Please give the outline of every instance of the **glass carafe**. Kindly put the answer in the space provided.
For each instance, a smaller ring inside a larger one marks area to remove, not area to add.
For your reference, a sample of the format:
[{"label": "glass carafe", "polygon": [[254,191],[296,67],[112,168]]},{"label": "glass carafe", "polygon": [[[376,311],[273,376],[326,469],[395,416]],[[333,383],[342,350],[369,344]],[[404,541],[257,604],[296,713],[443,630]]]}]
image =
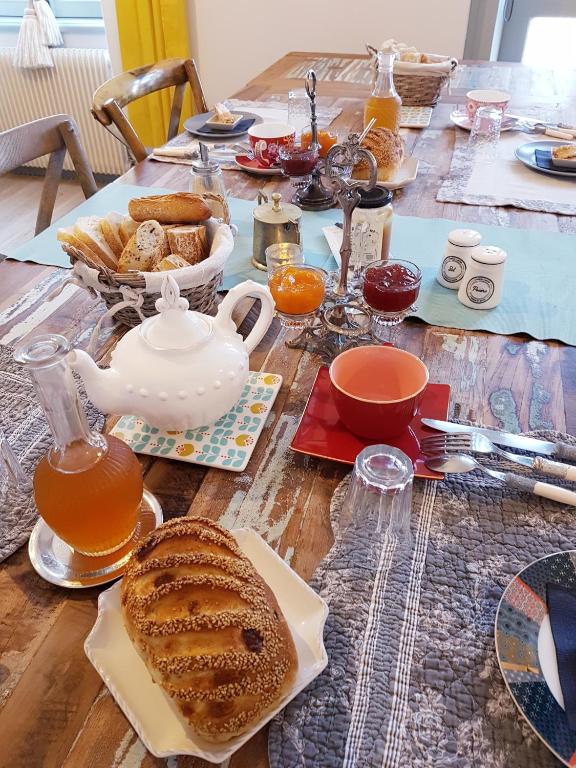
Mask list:
[{"label": "glass carafe", "polygon": [[76,385],[67,361],[69,341],[61,335],[43,335],[25,343],[16,350],[15,359],[25,366],[31,377],[54,440],[54,445],[36,466],[33,480],[35,501],[39,513],[49,527],[75,551],[91,556],[101,556],[118,550],[129,541],[134,533],[143,492],[143,481],[139,462],[130,448],[122,440],[90,430],[78,396]]},{"label": "glass carafe", "polygon": [[400,120],[401,99],[395,89],[393,78],[393,66],[395,53],[387,53],[379,51],[377,55],[377,71],[373,90],[371,95],[365,103],[364,114],[364,128],[374,117],[376,121],[373,127],[384,127],[390,129],[393,133],[398,133]]}]

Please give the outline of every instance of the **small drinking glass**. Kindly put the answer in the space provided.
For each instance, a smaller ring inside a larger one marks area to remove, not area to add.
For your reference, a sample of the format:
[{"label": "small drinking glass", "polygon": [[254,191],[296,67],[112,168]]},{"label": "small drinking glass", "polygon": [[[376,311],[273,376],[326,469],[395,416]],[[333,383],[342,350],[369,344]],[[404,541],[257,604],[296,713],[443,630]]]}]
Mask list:
[{"label": "small drinking glass", "polygon": [[498,156],[498,144],[501,130],[503,114],[502,110],[492,107],[482,107],[477,110],[469,138],[468,146],[475,159],[485,163],[492,163],[496,161]]},{"label": "small drinking glass", "polygon": [[310,100],[305,89],[296,89],[288,91],[287,120],[288,124],[294,128],[296,132],[296,141],[299,141],[303,131],[309,128],[310,124],[311,113]]},{"label": "small drinking glass", "polygon": [[316,316],[316,312],[322,304],[325,296],[327,272],[316,267],[294,264],[280,266],[269,272],[268,285],[276,305],[276,311],[283,327],[295,329],[302,329],[311,324]]},{"label": "small drinking glass", "polygon": [[296,265],[304,263],[304,257],[302,247],[300,244],[285,242],[287,243],[276,243],[269,246],[265,249],[265,254],[267,269],[269,274],[279,267],[289,265]]},{"label": "small drinking glass", "polygon": [[370,263],[364,268],[362,283],[362,293],[366,304],[370,307],[373,316],[372,331],[376,339],[385,341],[387,334],[387,329],[402,322],[414,307],[421,286],[421,271],[414,263],[400,259],[390,258],[386,261],[378,260]]},{"label": "small drinking glass", "polygon": [[357,455],[348,490],[343,502],[339,523],[340,533],[354,528],[370,531],[377,535],[390,535],[401,548],[411,546],[410,524],[412,504],[412,490],[414,473],[412,461],[403,451],[390,446],[381,444],[368,446]]}]

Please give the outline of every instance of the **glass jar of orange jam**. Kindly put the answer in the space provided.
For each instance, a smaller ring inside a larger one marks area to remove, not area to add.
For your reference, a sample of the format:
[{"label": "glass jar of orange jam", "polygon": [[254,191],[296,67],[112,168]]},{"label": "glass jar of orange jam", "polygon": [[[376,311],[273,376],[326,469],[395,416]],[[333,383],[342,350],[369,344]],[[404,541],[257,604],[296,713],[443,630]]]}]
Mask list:
[{"label": "glass jar of orange jam", "polygon": [[[327,155],[329,149],[338,142],[336,133],[323,129],[317,129],[318,144],[320,145],[319,156],[323,158]],[[304,150],[310,145],[312,138],[311,130],[309,130],[302,133],[301,138],[301,143]]]},{"label": "glass jar of orange jam", "polygon": [[326,272],[318,268],[302,265],[289,265],[279,267],[269,277],[268,285],[274,299],[278,313],[290,315],[304,315],[313,312],[319,308],[323,301],[325,293]]}]

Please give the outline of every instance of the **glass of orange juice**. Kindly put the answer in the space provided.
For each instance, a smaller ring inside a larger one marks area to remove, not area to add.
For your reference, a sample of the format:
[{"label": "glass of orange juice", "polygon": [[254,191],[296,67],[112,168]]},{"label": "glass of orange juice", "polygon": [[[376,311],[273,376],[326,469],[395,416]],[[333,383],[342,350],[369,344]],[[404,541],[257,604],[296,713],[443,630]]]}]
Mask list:
[{"label": "glass of orange juice", "polygon": [[280,266],[269,273],[268,285],[276,304],[276,310],[283,326],[289,328],[304,328],[313,320],[316,312],[321,305],[325,297],[327,272],[319,268],[300,264],[289,264]]}]

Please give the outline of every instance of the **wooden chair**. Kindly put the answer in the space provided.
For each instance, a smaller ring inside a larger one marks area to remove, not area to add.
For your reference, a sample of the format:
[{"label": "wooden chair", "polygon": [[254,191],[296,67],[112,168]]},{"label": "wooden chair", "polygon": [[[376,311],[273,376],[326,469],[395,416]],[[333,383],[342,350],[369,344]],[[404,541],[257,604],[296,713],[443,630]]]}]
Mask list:
[{"label": "wooden chair", "polygon": [[[93,95],[92,115],[118,139],[125,141],[137,162],[145,159],[149,153],[123,111],[125,106],[140,98],[168,87],[175,87],[167,136],[167,142],[176,136],[179,126],[185,89],[187,84],[191,86],[195,110],[199,112],[207,112],[207,105],[195,62],[191,60],[169,59],[151,65],[147,65],[115,76],[98,88]],[[117,130],[120,136],[110,129],[111,125]]]},{"label": "wooden chair", "polygon": [[50,225],[52,218],[57,192],[61,179],[66,152],[68,151],[86,199],[97,191],[97,186],[84,149],[81,143],[77,125],[71,116],[62,114],[47,117],[16,127],[0,133],[0,175],[9,172],[24,164],[48,154],[50,155],[37,216],[35,234],[39,234]]}]

